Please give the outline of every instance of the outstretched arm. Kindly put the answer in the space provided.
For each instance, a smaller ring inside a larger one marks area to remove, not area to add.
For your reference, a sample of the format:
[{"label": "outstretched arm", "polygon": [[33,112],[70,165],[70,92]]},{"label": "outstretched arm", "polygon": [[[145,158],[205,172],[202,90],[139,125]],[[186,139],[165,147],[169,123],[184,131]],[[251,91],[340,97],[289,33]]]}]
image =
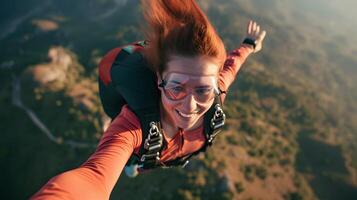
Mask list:
[{"label": "outstretched arm", "polygon": [[[255,53],[259,52],[262,48],[264,39],[266,34],[266,30],[261,30],[260,26],[254,21],[250,20],[247,25],[246,34],[245,38],[247,38],[255,42],[255,49],[253,44],[242,43],[238,49],[236,49],[229,53],[222,69],[219,76],[219,86],[222,91],[226,92],[235,79],[239,70],[246,59],[251,53]],[[221,96],[222,103],[224,100],[226,95],[224,92]]]},{"label": "outstretched arm", "polygon": [[[140,125],[138,119],[133,117],[134,113],[128,113],[132,116],[126,117],[122,117],[123,111],[111,124],[110,126],[104,134],[95,152],[83,165],[78,168],[65,172],[54,177],[50,180],[34,195],[29,199],[34,200],[43,200],[72,199],[101,200],[108,199],[126,163],[135,148],[136,149],[141,143],[141,137],[138,137],[139,133],[138,132]],[[127,110],[124,106],[122,110]]]}]

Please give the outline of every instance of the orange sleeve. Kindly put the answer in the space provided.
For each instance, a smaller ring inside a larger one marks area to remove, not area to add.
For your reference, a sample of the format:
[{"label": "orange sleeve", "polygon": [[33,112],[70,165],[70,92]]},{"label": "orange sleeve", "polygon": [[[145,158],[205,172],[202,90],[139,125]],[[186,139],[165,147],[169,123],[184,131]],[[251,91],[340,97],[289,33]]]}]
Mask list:
[{"label": "orange sleeve", "polygon": [[116,183],[127,161],[133,152],[135,150],[140,147],[141,141],[141,133],[139,120],[125,105],[120,114],[111,124],[101,139],[95,152],[87,161],[78,168],[68,171],[54,177],[38,191],[35,195],[30,198],[31,200],[64,199],[71,199],[102,200],[109,199],[110,194]]},{"label": "orange sleeve", "polygon": [[[220,72],[219,77],[219,87],[222,91],[227,92],[228,89],[235,79],[239,70],[246,59],[253,51],[250,45],[242,44],[239,48],[229,53],[225,62],[223,68]],[[226,94],[227,93],[223,93],[221,96],[222,103],[224,101]]]}]

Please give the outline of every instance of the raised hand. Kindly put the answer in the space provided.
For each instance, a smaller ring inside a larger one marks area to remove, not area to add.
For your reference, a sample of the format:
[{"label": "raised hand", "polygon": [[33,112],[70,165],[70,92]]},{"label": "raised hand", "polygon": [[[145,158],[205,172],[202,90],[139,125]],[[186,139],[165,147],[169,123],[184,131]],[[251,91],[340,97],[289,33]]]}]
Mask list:
[{"label": "raised hand", "polygon": [[261,50],[263,45],[263,41],[266,35],[266,31],[265,30],[261,30],[260,25],[255,22],[256,21],[250,20],[248,24],[247,23],[246,37],[244,38],[249,38],[255,41],[255,48],[253,52],[256,53]]}]

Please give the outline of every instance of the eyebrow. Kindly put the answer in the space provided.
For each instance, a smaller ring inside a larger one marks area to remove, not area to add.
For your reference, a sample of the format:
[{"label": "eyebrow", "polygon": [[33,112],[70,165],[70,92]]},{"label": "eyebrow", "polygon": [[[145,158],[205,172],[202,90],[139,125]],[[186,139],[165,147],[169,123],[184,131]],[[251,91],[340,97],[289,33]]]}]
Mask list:
[{"label": "eyebrow", "polygon": [[172,82],[178,84],[183,84],[180,82],[175,80],[171,80],[168,82]]},{"label": "eyebrow", "polygon": [[197,88],[201,89],[202,87],[202,89],[207,88],[213,88],[213,86],[208,85],[205,85],[201,86],[194,87]]}]

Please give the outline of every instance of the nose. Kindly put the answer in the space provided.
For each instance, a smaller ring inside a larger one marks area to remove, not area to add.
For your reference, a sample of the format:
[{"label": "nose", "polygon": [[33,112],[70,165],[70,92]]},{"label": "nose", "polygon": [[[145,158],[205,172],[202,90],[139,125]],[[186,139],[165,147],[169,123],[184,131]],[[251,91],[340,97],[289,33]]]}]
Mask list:
[{"label": "nose", "polygon": [[190,93],[190,95],[189,93],[183,101],[183,104],[182,105],[184,109],[187,113],[191,113],[196,112],[197,108],[197,103],[192,93]]}]

